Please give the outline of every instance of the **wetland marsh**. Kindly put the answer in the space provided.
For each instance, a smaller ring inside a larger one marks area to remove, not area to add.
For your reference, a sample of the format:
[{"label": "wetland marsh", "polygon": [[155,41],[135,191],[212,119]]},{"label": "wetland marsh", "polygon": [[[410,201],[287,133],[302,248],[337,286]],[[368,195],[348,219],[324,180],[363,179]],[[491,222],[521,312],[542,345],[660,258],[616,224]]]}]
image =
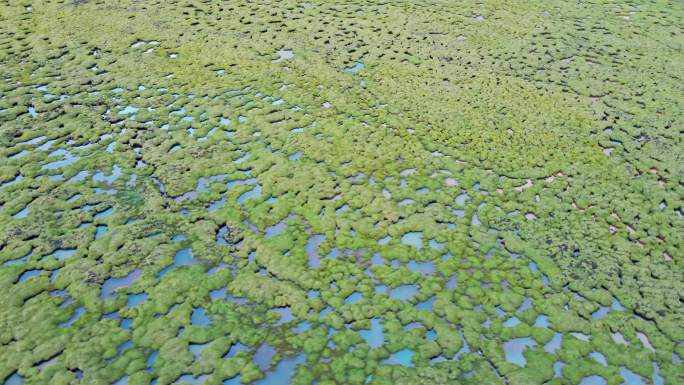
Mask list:
[{"label": "wetland marsh", "polygon": [[560,385],[674,385],[684,383],[684,211],[683,78],[684,3],[675,1],[592,2],[538,1],[216,1],[4,0],[0,10],[0,384],[193,385],[363,385],[465,384]]}]

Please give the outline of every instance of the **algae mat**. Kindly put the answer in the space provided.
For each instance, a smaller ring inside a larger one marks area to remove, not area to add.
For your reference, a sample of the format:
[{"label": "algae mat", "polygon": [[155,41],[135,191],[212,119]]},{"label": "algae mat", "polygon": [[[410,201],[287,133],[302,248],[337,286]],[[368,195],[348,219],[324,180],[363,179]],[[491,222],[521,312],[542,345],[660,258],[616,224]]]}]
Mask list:
[{"label": "algae mat", "polygon": [[0,9],[0,384],[322,384],[684,384],[683,185],[683,3],[678,1],[392,1],[5,1]]}]

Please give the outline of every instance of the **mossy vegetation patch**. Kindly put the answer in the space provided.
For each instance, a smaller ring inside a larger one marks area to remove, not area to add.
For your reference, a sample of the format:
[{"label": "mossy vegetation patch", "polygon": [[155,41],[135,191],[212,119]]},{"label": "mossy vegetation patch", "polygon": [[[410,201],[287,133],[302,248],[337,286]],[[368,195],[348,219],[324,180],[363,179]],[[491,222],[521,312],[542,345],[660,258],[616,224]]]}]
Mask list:
[{"label": "mossy vegetation patch", "polygon": [[682,5],[676,2],[592,3],[486,1],[475,4],[444,2],[213,2],[9,1],[0,4],[0,294],[0,383],[7,384],[399,384],[676,384],[684,382],[684,316],[682,304],[682,102],[681,76]]}]

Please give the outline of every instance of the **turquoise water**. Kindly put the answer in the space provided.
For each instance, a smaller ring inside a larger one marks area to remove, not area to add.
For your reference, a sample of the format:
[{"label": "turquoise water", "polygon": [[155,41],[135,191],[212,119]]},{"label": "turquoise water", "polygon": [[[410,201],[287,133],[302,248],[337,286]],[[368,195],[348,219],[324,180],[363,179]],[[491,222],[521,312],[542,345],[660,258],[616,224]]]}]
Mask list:
[{"label": "turquoise water", "polygon": [[433,330],[428,330],[427,332],[426,330],[425,337],[426,339],[432,341],[436,340],[437,336],[436,332]]},{"label": "turquoise water", "polygon": [[560,349],[562,341],[562,334],[557,332],[556,332],[551,340],[544,346],[544,350],[550,353],[555,353],[556,350]]},{"label": "turquoise water", "polygon": [[434,306],[434,303],[436,299],[435,297],[431,297],[431,298],[423,302],[417,304],[416,307],[417,310],[423,310],[432,311]]},{"label": "turquoise water", "polygon": [[363,299],[363,295],[362,294],[358,292],[354,292],[345,298],[345,304],[350,305],[348,304],[353,304]]},{"label": "turquoise water", "polygon": [[227,203],[227,200],[224,194],[220,199],[211,203],[207,208],[208,212],[213,212],[222,207]]},{"label": "turquoise water", "polygon": [[129,378],[128,375],[125,375],[118,380],[111,385],[127,385],[128,383]]},{"label": "turquoise water", "polygon": [[146,360],[146,365],[148,369],[148,371],[151,371],[154,365],[159,354],[159,351],[157,350],[151,353]]},{"label": "turquoise water", "polygon": [[653,361],[653,370],[654,370],[652,378],[653,382],[653,385],[665,385],[663,377],[660,374],[660,369],[657,363]]},{"label": "turquoise water", "polygon": [[605,367],[609,366],[606,358],[602,353],[594,351],[589,354],[589,356],[598,362]]},{"label": "turquoise water", "polygon": [[625,339],[623,334],[619,332],[614,332],[616,333],[611,333],[611,338],[616,344],[623,345],[627,345],[631,344]]},{"label": "turquoise water", "polygon": [[127,299],[127,304],[126,306],[130,308],[134,307],[138,305],[146,300],[148,296],[148,294],[144,292],[140,292],[142,293],[128,294]]},{"label": "turquoise water", "polygon": [[19,264],[24,263],[33,255],[34,251],[32,248],[31,251],[22,257],[11,260],[8,260],[3,263],[4,266],[11,266]]},{"label": "turquoise water", "polygon": [[119,320],[120,322],[120,316],[118,311],[115,311],[110,313],[104,314],[102,315],[101,319],[106,320]]},{"label": "turquoise water", "polygon": [[105,183],[110,185],[115,181],[122,175],[122,171],[120,167],[118,165],[114,165],[111,174],[108,176],[102,172],[99,172],[93,175],[93,180],[97,182],[105,182]]},{"label": "turquoise water", "polygon": [[133,114],[139,110],[139,108],[134,107],[130,105],[128,105],[117,113],[124,115],[128,115]]},{"label": "turquoise water", "polygon": [[464,334],[463,329],[459,329],[459,335],[463,343],[463,345],[459,351],[455,354],[454,359],[458,359],[461,355],[471,352],[467,341],[465,338]]},{"label": "turquoise water", "polygon": [[257,366],[263,371],[267,370],[270,366],[272,360],[276,353],[276,350],[270,345],[266,343],[260,345],[256,351],[254,355],[253,359]]},{"label": "turquoise water", "polygon": [[280,316],[279,320],[273,325],[275,326],[279,326],[283,324],[291,321],[295,319],[295,318],[292,314],[290,307],[279,307],[281,308],[276,308],[271,310],[279,314]]},{"label": "turquoise water", "polygon": [[564,366],[565,368],[565,363],[564,363],[560,361],[556,361],[553,366],[554,373],[554,377],[552,378],[558,378],[558,377],[562,378],[562,370]]},{"label": "turquoise water", "polygon": [[237,203],[241,205],[248,199],[253,198],[257,198],[261,196],[261,186],[257,184],[252,190],[246,192],[239,196]]},{"label": "turquoise water", "polygon": [[320,257],[318,253],[318,246],[326,239],[325,235],[314,235],[309,238],[306,244],[306,252],[309,259],[309,267],[314,268],[318,268],[320,265]]},{"label": "turquoise water", "polygon": [[52,284],[56,279],[61,269],[62,268],[58,268],[52,271],[50,276],[49,279],[49,280]]},{"label": "turquoise water", "polygon": [[41,258],[41,260],[51,257],[57,258],[56,259],[60,262],[73,255],[77,250],[73,248],[69,249],[58,249],[52,253]]},{"label": "turquoise water", "polygon": [[213,300],[225,299],[227,296],[227,290],[224,286],[224,288],[213,290],[209,292],[210,299]]},{"label": "turquoise water", "polygon": [[292,50],[282,49],[276,50],[276,54],[280,57],[277,59],[273,60],[274,64],[276,62],[280,62],[288,60],[294,57],[294,54]]},{"label": "turquoise water", "polygon": [[22,219],[27,217],[29,213],[29,207],[27,204],[23,209],[13,215],[13,218],[16,219]]},{"label": "turquoise water", "polygon": [[423,238],[423,233],[421,232],[408,232],[402,236],[401,241],[404,244],[409,245],[414,247],[418,250],[422,249],[423,245],[422,236]]},{"label": "turquoise water", "polygon": [[[226,187],[230,189],[238,186],[249,185],[254,185],[258,184],[258,180],[255,178],[250,178],[246,179],[240,179],[232,180],[226,183]],[[250,175],[249,171],[248,171],[244,174]]]},{"label": "turquoise water", "polygon": [[21,151],[16,153],[8,157],[8,159],[12,159],[12,160],[21,158],[31,152],[27,150],[23,150]]},{"label": "turquoise water", "polygon": [[355,63],[353,66],[345,68],[344,71],[344,72],[351,73],[357,73],[361,71],[365,66],[363,63],[359,62],[355,62]]},{"label": "turquoise water", "polygon": [[505,321],[503,324],[504,327],[513,327],[518,325],[519,323],[520,325],[520,321],[517,317],[513,316]]},{"label": "turquoise water", "polygon": [[345,204],[340,207],[336,209],[336,214],[339,215],[346,211],[350,209],[350,206],[347,204]]},{"label": "turquoise water", "polygon": [[404,349],[390,355],[390,357],[380,362],[381,365],[401,365],[409,368],[414,367],[412,360],[413,356],[415,352],[410,349]]},{"label": "turquoise water", "polygon": [[282,385],[289,384],[291,380],[297,365],[303,365],[306,360],[306,356],[304,352],[294,357],[281,360],[271,371],[267,372],[265,378],[259,380],[254,383],[256,385]]},{"label": "turquoise water", "polygon": [[404,326],[403,329],[405,331],[409,331],[414,330],[420,328],[424,326],[421,322],[413,321]]},{"label": "turquoise water", "polygon": [[608,307],[600,306],[598,310],[597,310],[593,313],[591,315],[593,319],[602,319],[609,313],[610,309],[610,307]]},{"label": "turquoise water", "polygon": [[602,377],[597,375],[591,375],[593,376],[589,376],[582,378],[582,379],[578,385],[606,385],[607,381]]},{"label": "turquoise water", "polygon": [[331,312],[332,312],[332,309],[329,305],[319,312],[319,317],[322,318],[324,317]]},{"label": "turquoise water", "polygon": [[0,185],[0,189],[3,189],[19,182],[23,179],[23,176],[20,174],[13,177],[15,178],[9,181],[1,183]]},{"label": "turquoise water", "polygon": [[188,350],[192,353],[193,353],[195,361],[196,361],[200,360],[201,354],[204,349],[209,345],[209,343],[205,343],[203,344],[189,344],[188,346]]},{"label": "turquoise water", "polygon": [[221,227],[217,233],[217,244],[221,245],[222,246],[228,246],[229,244],[227,239],[229,234],[229,228],[225,225]]},{"label": "turquoise water", "polygon": [[130,330],[131,325],[133,322],[133,320],[129,318],[124,318],[126,319],[121,319],[120,326],[122,329],[126,330]]},{"label": "turquoise water", "polygon": [[98,239],[104,236],[104,235],[107,231],[108,228],[107,225],[99,225],[97,226],[96,227],[95,238]]},{"label": "turquoise water", "polygon": [[77,308],[69,319],[58,326],[62,327],[66,327],[70,326],[79,319],[81,318],[81,317],[85,312],[85,307],[81,306],[82,307]]},{"label": "turquoise water", "polygon": [[103,219],[109,216],[113,213],[113,209],[114,208],[110,207],[98,213],[93,217],[99,219]]},{"label": "turquoise water", "polygon": [[583,341],[588,342],[590,341],[590,336],[582,333],[576,332],[571,332],[570,334],[574,337],[578,339]]},{"label": "turquoise water", "polygon": [[104,281],[101,287],[100,300],[107,300],[115,298],[116,294],[115,292],[118,288],[127,287],[137,280],[142,274],[142,269],[137,269],[130,273],[126,276],[121,278],[110,278]]},{"label": "turquoise water", "polygon": [[523,338],[516,338],[511,340],[504,343],[503,347],[505,355],[506,360],[512,363],[521,367],[525,367],[527,362],[523,354],[526,349],[535,347],[537,344],[535,340],[530,337],[525,337]]},{"label": "turquoise water", "polygon": [[191,315],[191,321],[192,325],[200,327],[209,327],[212,323],[206,313],[205,309],[200,307],[201,308],[194,308]]},{"label": "turquoise water", "polygon": [[24,384],[24,380],[22,376],[15,372],[5,380],[4,385],[22,385]]},{"label": "turquoise water", "polygon": [[186,248],[179,251],[175,254],[173,263],[162,270],[158,273],[158,278],[161,278],[176,267],[192,265],[196,263],[196,261],[194,258],[190,249]]},{"label": "turquoise water", "polygon": [[244,155],[237,159],[233,161],[233,163],[238,164],[239,164],[245,161],[251,157],[251,152],[246,152]]},{"label": "turquoise water", "polygon": [[82,171],[78,173],[71,178],[70,178],[68,182],[83,181],[84,181],[87,176],[91,174],[87,171]]},{"label": "turquoise water", "polygon": [[265,237],[267,238],[271,238],[280,234],[287,228],[287,225],[284,220],[276,224],[268,227],[265,230]]},{"label": "turquoise water", "polygon": [[436,269],[435,263],[430,261],[422,262],[408,261],[407,268],[411,271],[415,272],[419,272],[424,275],[430,275],[435,273]]},{"label": "turquoise water", "polygon": [[466,201],[470,199],[469,195],[466,193],[462,193],[456,197],[455,202],[457,205],[462,206],[466,203]]},{"label": "turquoise water", "polygon": [[534,325],[535,327],[548,328],[550,324],[548,320],[548,316],[544,315],[539,315],[536,319]]},{"label": "turquoise water", "polygon": [[384,343],[384,337],[382,329],[382,324],[381,320],[377,318],[370,319],[371,326],[369,330],[360,330],[359,333],[369,347],[372,349],[381,347]]},{"label": "turquoise water", "polygon": [[115,357],[113,359],[120,357],[124,352],[132,348],[134,345],[132,341],[129,340],[121,344],[117,347],[117,353]]},{"label": "turquoise water", "polygon": [[409,285],[402,285],[395,288],[390,291],[390,297],[397,300],[406,301],[414,296],[418,293],[418,289],[417,285],[411,284]]},{"label": "turquoise water", "polygon": [[455,274],[454,276],[452,276],[446,284],[446,288],[450,290],[455,290],[458,286],[458,278]]},{"label": "turquoise water", "polygon": [[474,213],[471,218],[471,225],[476,226],[481,225],[481,220],[480,222],[478,215],[477,217],[477,213]]},{"label": "turquoise water", "polygon": [[293,328],[293,331],[298,334],[300,334],[308,331],[311,327],[309,322],[307,321],[303,321],[297,325]]},{"label": "turquoise water", "polygon": [[624,367],[620,367],[619,372],[622,377],[623,377],[624,383],[626,385],[646,385],[642,377],[636,374],[630,370]]},{"label": "turquoise water", "polygon": [[231,346],[227,353],[223,356],[224,360],[226,358],[231,358],[235,356],[237,354],[242,351],[247,351],[251,350],[251,348],[238,342],[237,342],[232,345]]},{"label": "turquoise water", "polygon": [[80,159],[80,156],[73,155],[68,151],[63,149],[59,149],[50,153],[48,157],[63,157],[63,159],[54,161],[43,165],[41,169],[48,170],[53,170],[68,166],[74,163]]},{"label": "turquoise water", "polygon": [[436,250],[442,250],[444,246],[444,243],[437,242],[436,240],[432,239],[428,242],[428,243],[430,247]]},{"label": "turquoise water", "polygon": [[35,269],[31,270],[29,270],[24,272],[19,278],[17,282],[23,282],[27,280],[32,277],[39,276],[43,270]]}]

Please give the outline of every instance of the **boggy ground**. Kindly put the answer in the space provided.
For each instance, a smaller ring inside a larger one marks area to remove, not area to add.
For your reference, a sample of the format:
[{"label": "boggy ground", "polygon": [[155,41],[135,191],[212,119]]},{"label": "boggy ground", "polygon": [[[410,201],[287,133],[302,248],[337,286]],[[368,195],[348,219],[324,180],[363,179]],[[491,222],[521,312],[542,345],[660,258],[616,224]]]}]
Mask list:
[{"label": "boggy ground", "polygon": [[684,383],[682,150],[682,2],[448,1],[344,2],[238,1],[4,1],[0,2],[0,336],[0,382],[7,384],[388,384],[677,384]]}]

